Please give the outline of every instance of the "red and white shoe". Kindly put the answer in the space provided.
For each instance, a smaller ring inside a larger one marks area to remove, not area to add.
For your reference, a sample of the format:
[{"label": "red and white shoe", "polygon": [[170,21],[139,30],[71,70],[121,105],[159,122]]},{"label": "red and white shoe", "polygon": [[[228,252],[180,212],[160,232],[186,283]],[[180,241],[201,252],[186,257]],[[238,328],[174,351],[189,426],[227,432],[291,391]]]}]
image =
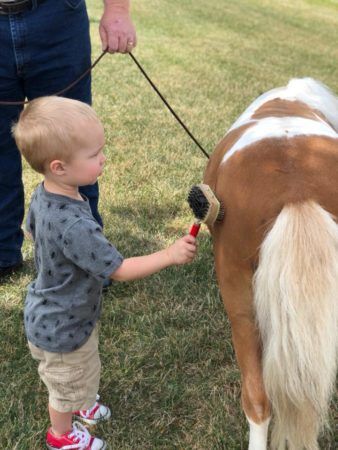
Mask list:
[{"label": "red and white shoe", "polygon": [[49,428],[46,437],[46,445],[49,450],[66,450],[70,449],[83,450],[105,450],[107,446],[105,442],[100,439],[90,435],[89,431],[80,423],[74,420],[72,431],[61,436],[62,437],[56,437]]},{"label": "red and white shoe", "polygon": [[111,417],[111,413],[110,409],[106,406],[98,402],[100,397],[97,394],[96,400],[97,400],[93,407],[87,410],[82,410],[73,412],[73,415],[78,419],[90,425],[95,425],[102,421],[107,420]]}]

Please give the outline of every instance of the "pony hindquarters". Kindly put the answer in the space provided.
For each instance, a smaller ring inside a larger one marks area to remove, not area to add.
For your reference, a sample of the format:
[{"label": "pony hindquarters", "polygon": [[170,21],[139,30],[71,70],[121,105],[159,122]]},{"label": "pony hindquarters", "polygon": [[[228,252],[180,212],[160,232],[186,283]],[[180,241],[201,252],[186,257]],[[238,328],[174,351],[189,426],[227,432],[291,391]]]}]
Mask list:
[{"label": "pony hindquarters", "polygon": [[263,241],[260,252],[259,265],[254,278],[254,294],[257,319],[263,346],[263,376],[265,388],[271,403],[274,417],[272,435],[272,448],[280,450],[285,449],[287,443],[290,450],[318,450],[317,436],[326,421],[330,397],[333,389],[337,364],[338,270],[338,227],[331,215],[317,204],[311,201],[306,202],[286,205],[278,216],[272,228]]}]

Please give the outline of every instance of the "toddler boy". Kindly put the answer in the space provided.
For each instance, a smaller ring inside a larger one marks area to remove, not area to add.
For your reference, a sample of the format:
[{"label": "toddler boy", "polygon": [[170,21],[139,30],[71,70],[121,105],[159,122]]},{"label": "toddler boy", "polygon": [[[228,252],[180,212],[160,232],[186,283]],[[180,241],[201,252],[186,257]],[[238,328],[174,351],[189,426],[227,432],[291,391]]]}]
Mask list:
[{"label": "toddler boy", "polygon": [[100,365],[98,349],[97,322],[100,316],[102,288],[104,282],[110,279],[122,281],[145,277],[174,264],[184,264],[192,261],[196,253],[195,239],[188,235],[178,240],[166,249],[148,255],[124,259],[117,249],[105,238],[99,225],[92,216],[88,200],[79,193],[79,186],[95,183],[103,170],[105,159],[103,148],[105,143],[103,127],[92,107],[78,101],[57,97],[42,97],[29,103],[20,116],[18,123],[13,126],[13,133],[19,149],[33,169],[44,175],[44,180],[37,188],[33,194],[27,218],[26,227],[33,237],[35,245],[35,263],[38,277],[29,285],[25,303],[24,318],[26,335],[33,358],[39,361],[39,373],[49,392],[49,412],[51,424],[46,437],[47,448],[51,450],[61,449],[102,450],[107,447],[104,441],[91,435],[79,421],[72,422],[72,416],[91,424],[110,418],[110,409],[98,402],[97,394],[99,385]]}]

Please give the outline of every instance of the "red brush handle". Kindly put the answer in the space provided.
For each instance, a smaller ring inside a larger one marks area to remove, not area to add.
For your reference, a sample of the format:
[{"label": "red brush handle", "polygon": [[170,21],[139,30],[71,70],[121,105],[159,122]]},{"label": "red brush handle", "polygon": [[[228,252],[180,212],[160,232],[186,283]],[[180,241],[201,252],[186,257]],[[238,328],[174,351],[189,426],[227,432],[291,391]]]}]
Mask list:
[{"label": "red brush handle", "polygon": [[201,226],[201,223],[197,223],[199,222],[195,223],[194,223],[190,229],[189,234],[193,236],[194,237],[196,237],[198,234],[199,230]]}]

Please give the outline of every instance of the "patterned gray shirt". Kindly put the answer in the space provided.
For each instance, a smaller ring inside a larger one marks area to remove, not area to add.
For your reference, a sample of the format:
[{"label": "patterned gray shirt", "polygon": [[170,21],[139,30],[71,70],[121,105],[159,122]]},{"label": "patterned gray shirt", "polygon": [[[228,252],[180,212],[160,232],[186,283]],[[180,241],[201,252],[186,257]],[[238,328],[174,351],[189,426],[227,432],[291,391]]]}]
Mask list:
[{"label": "patterned gray shirt", "polygon": [[32,233],[35,244],[35,263],[38,277],[29,285],[24,309],[25,329],[28,340],[36,346],[51,352],[71,352],[82,346],[88,339],[100,315],[103,282],[122,264],[123,257],[105,237],[101,228],[92,216],[88,200],[84,197],[83,201],[47,192],[41,183],[33,194],[27,218],[26,227]]}]

